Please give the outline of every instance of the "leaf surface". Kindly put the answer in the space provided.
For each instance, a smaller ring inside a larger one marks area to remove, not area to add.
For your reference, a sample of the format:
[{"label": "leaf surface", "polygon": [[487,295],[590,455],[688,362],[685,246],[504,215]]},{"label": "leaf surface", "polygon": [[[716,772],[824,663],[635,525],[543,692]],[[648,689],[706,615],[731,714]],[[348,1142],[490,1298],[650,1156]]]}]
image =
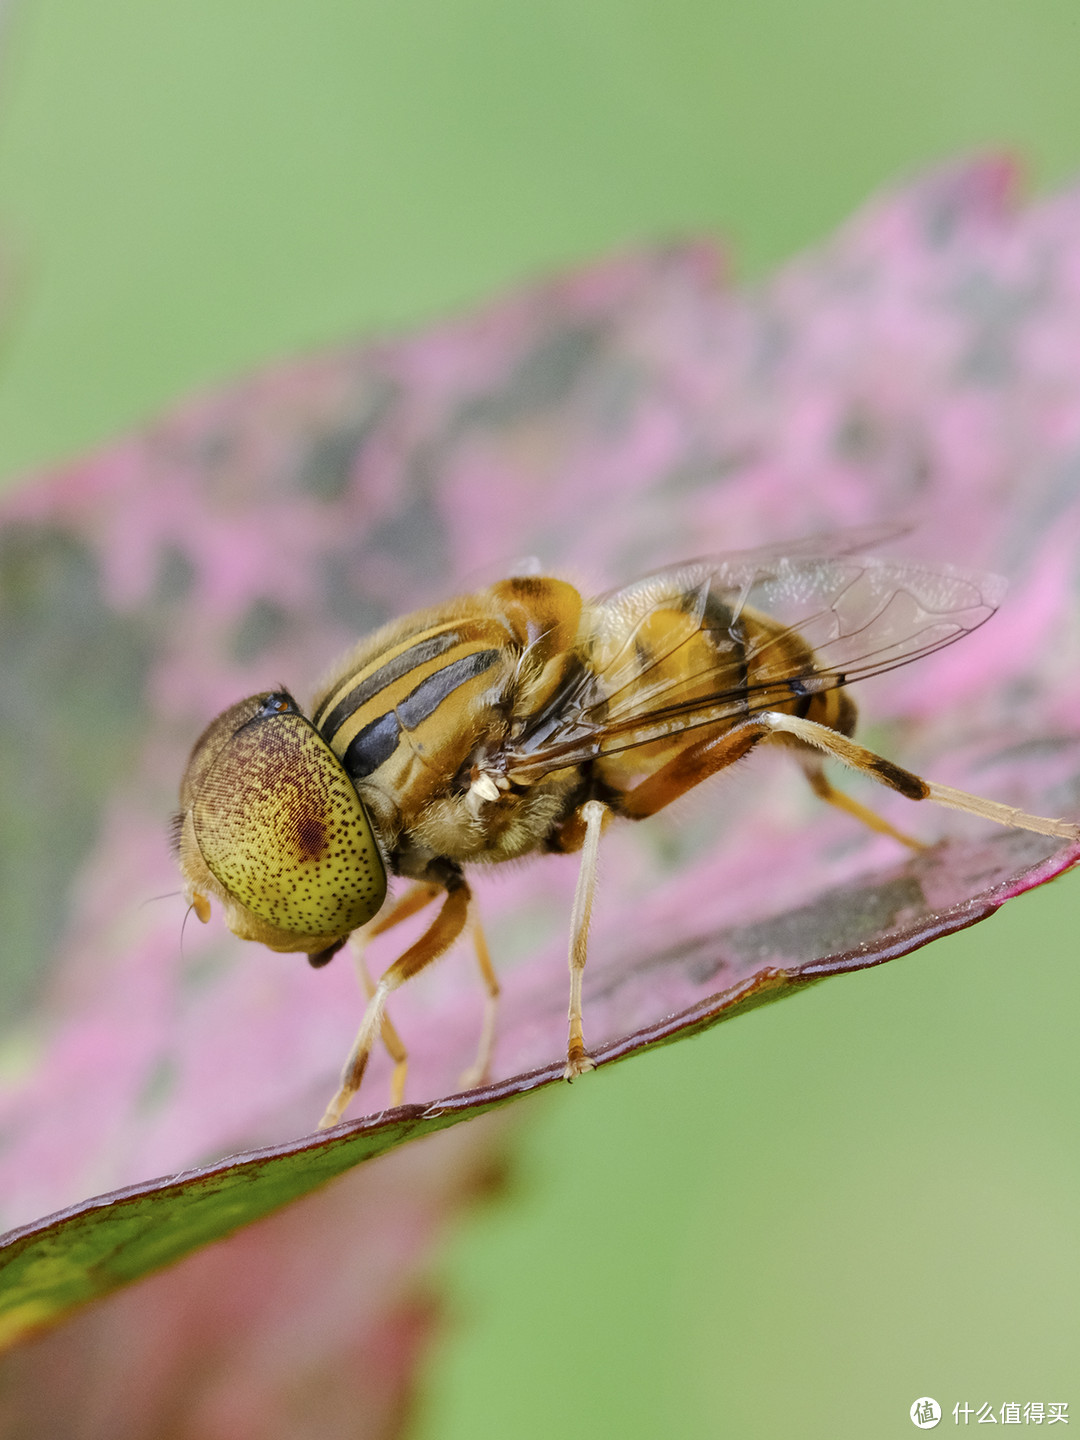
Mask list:
[{"label": "leaf surface", "polygon": [[[1074,476],[1080,400],[1080,193],[1014,210],[1005,166],[990,162],[937,172],[872,204],[832,241],[750,293],[720,291],[714,251],[703,244],[621,258],[519,293],[424,334],[305,359],[187,403],[149,430],[19,492],[3,504],[0,559],[7,716],[2,843],[16,858],[2,897],[29,963],[8,975],[14,1025],[5,1044],[0,1173],[7,1218],[0,1314],[9,1341],[280,1206],[371,1156],[496,1108],[558,1078],[565,1039],[565,940],[574,862],[555,856],[477,881],[493,954],[506,965],[494,1085],[461,1097],[454,1092],[477,1044],[482,996],[463,954],[395,996],[393,1015],[410,1048],[409,1106],[310,1136],[360,1015],[360,996],[344,963],[320,972],[192,923],[180,945],[182,902],[149,898],[177,888],[165,835],[187,749],[207,719],[240,696],[284,683],[302,697],[356,637],[391,616],[484,582],[523,553],[595,592],[686,556],[848,527],[918,525],[892,552],[1001,571],[1012,583],[1000,615],[962,643],[856,690],[874,748],[934,779],[1054,816],[1080,811],[1080,627],[1075,626],[1080,499]],[[601,1065],[693,1032],[830,975],[881,963],[969,923],[1076,862],[1076,849],[859,790],[894,822],[938,843],[915,858],[816,805],[780,755],[756,757],[673,813],[609,833],[585,988],[586,1037]],[[388,1063],[380,1056],[360,1098],[375,1107],[386,1094]],[[387,964],[397,951],[381,940],[372,962]]]}]

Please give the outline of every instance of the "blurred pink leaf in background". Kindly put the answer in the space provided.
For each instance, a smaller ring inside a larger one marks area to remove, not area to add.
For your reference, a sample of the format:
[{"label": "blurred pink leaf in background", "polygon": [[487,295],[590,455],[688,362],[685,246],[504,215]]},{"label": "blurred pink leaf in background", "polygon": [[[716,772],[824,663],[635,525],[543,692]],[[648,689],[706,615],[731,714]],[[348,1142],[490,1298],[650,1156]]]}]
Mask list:
[{"label": "blurred pink leaf in background", "polygon": [[[1004,572],[1011,586],[1000,615],[963,644],[858,688],[879,749],[908,768],[1043,814],[1075,814],[1080,798],[1080,629],[1076,622],[1080,478],[1080,191],[1015,209],[1010,167],[995,160],[937,171],[874,202],[828,243],[749,291],[721,288],[716,253],[705,243],[623,256],[505,298],[476,314],[412,335],[294,362],[186,404],[150,429],[5,500],[0,537],[1,659],[9,718],[3,756],[3,908],[23,970],[12,968],[1,1162],[4,1221],[12,1226],[95,1193],[311,1129],[354,1032],[361,1002],[346,964],[313,975],[304,964],[189,923],[180,952],[181,900],[143,901],[177,887],[165,826],[189,746],[208,718],[240,696],[284,682],[303,697],[352,639],[387,618],[490,579],[523,554],[594,592],[687,556],[886,520],[913,523],[903,554]],[[1074,861],[1063,846],[874,794],[871,801],[895,822],[945,846],[911,859],[811,800],[784,757],[758,757],[672,814],[609,833],[584,995],[590,1042],[611,1046],[761,972],[879,947],[969,903],[979,914]],[[477,880],[482,909],[507,988],[494,1074],[502,1078],[556,1061],[565,1042],[565,938],[576,866],[552,856]],[[410,1047],[409,1101],[450,1094],[475,1047],[482,1001],[467,955],[457,954],[395,998],[394,1019]],[[235,1246],[258,1287],[282,1296],[281,1267],[298,1266],[300,1216],[353,1187],[360,1233],[369,1182],[349,1181],[211,1252],[152,1283],[156,1308],[228,1282]],[[465,1194],[460,1167],[484,1169],[486,1143],[469,1126],[420,1147],[443,1223]],[[91,1310],[37,1347],[123,1345],[107,1327],[141,1326],[135,1290]],[[167,1405],[206,1338],[179,1319],[145,1413]],[[411,1284],[441,1217],[424,1211],[404,1275]],[[34,1366],[32,1346],[8,1361],[9,1405]],[[380,1058],[361,1098],[378,1108],[389,1071]],[[284,1391],[307,1362],[291,1358],[274,1367]],[[278,1309],[253,1305],[268,1333]]]}]

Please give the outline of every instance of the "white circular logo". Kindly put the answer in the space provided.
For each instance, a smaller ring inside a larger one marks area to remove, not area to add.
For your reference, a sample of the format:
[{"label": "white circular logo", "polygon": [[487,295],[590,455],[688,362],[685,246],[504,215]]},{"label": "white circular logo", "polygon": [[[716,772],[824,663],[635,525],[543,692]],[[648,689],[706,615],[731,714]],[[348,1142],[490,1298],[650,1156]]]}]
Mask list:
[{"label": "white circular logo", "polygon": [[940,1421],[942,1412],[938,1402],[930,1397],[920,1397],[910,1407],[910,1417],[914,1425],[919,1428],[927,1429],[936,1427]]}]

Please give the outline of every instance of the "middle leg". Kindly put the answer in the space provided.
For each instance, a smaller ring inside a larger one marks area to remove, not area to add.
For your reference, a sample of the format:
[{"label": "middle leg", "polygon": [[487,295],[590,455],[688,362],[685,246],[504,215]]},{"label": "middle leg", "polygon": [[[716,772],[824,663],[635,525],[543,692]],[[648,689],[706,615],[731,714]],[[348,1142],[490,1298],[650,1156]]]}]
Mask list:
[{"label": "middle leg", "polygon": [[584,1045],[582,1014],[582,983],[587,954],[587,945],[592,906],[596,886],[598,849],[602,831],[611,813],[606,805],[595,799],[585,803],[579,812],[584,826],[584,840],[581,846],[581,861],[572,914],[569,959],[571,986],[568,1019],[568,1048],[564,1077],[569,1081],[595,1067]]}]

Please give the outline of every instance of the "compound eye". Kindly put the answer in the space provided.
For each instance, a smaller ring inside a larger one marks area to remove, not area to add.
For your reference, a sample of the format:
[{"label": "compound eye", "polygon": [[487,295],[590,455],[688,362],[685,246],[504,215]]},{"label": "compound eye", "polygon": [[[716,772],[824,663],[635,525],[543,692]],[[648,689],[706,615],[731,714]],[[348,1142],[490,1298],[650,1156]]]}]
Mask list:
[{"label": "compound eye", "polygon": [[289,713],[296,714],[301,713],[293,697],[286,691],[278,691],[261,697],[259,707],[254,718],[267,718],[277,715]]},{"label": "compound eye", "polygon": [[384,866],[364,804],[338,758],[285,692],[275,692],[233,708],[239,724],[190,779],[192,816],[196,840],[206,865],[228,893],[250,911],[284,931],[301,935],[346,935],[372,917],[379,909],[387,892]]}]

